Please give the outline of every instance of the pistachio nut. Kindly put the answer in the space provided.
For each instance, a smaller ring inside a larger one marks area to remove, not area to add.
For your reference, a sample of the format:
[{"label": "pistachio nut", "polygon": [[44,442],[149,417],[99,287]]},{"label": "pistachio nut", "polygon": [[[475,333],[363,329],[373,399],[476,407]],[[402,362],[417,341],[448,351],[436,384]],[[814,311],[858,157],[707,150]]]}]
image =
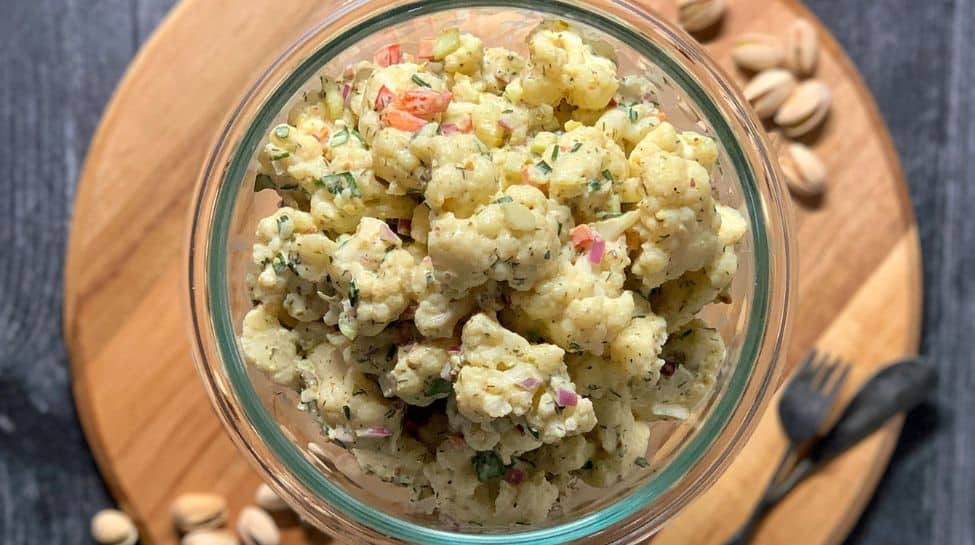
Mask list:
[{"label": "pistachio nut", "polygon": [[746,85],[743,91],[746,99],[750,102],[760,118],[768,118],[774,115],[779,108],[786,100],[796,87],[796,79],[789,71],[782,69],[769,69],[758,74]]},{"label": "pistachio nut", "polygon": [[108,509],[98,512],[91,521],[91,533],[94,540],[101,545],[134,545],[138,539],[138,532],[132,520],[123,512],[112,509]]},{"label": "pistachio nut", "polygon": [[797,143],[793,143],[784,147],[780,152],[779,159],[782,170],[786,177],[786,182],[793,193],[801,197],[811,198],[822,194],[825,189],[827,174],[826,166],[816,155],[814,151],[805,145]]},{"label": "pistachio nut", "polygon": [[189,532],[199,529],[212,528],[218,528],[226,523],[226,514],[227,508],[225,498],[214,494],[189,493],[178,496],[171,506],[171,513],[174,524],[180,531]]},{"label": "pistachio nut", "polygon": [[832,97],[830,90],[822,81],[812,79],[803,82],[794,88],[791,93],[778,110],[774,119],[775,123],[781,127],[786,136],[793,138],[799,137],[808,133],[819,126],[827,116],[831,107]]},{"label": "pistachio nut", "polygon": [[816,70],[819,54],[819,44],[817,31],[814,25],[805,19],[799,19],[793,23],[787,31],[786,50],[786,66],[799,77],[811,76]]},{"label": "pistachio nut", "polygon": [[780,66],[785,59],[786,51],[781,41],[774,36],[758,33],[745,33],[735,39],[731,53],[732,59],[739,68],[756,72]]},{"label": "pistachio nut", "polygon": [[181,541],[181,545],[239,545],[238,539],[232,532],[222,529],[203,529],[190,532],[183,537]]},{"label": "pistachio nut", "polygon": [[265,483],[261,483],[255,491],[255,503],[263,509],[270,512],[285,511],[290,509],[289,505],[277,495],[278,494]]},{"label": "pistachio nut", "polygon": [[260,508],[253,506],[247,506],[240,513],[237,523],[237,531],[244,545],[278,545],[280,538],[280,533],[276,524],[269,514]]},{"label": "pistachio nut", "polygon": [[726,0],[678,0],[677,3],[679,21],[683,28],[689,32],[698,32],[709,28],[717,23],[723,16],[726,10]]}]

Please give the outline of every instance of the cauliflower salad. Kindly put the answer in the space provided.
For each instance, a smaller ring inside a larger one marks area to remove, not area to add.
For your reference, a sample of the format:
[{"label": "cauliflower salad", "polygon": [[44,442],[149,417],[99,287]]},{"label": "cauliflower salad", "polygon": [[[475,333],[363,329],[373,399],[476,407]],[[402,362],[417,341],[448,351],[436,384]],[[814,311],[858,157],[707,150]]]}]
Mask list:
[{"label": "cauliflower salad", "polygon": [[696,316],[706,304],[725,301],[737,266],[736,244],[747,229],[742,215],[717,201],[709,179],[719,151],[712,137],[676,129],[658,107],[655,86],[643,76],[619,76],[612,54],[563,22],[550,21],[531,31],[526,57],[505,48],[487,47],[479,37],[450,28],[409,52],[394,43],[335,75],[321,75],[320,90],[300,97],[284,122],[271,129],[261,150],[254,190],[275,190],[281,198],[277,210],[258,224],[247,286],[254,305],[243,320],[240,345],[246,361],[297,392],[330,441],[352,454],[364,472],[411,490],[417,509],[463,524],[498,525],[542,523],[578,486],[607,487],[648,467],[650,428],[658,421],[687,419],[712,389],[726,353],[721,336]]}]

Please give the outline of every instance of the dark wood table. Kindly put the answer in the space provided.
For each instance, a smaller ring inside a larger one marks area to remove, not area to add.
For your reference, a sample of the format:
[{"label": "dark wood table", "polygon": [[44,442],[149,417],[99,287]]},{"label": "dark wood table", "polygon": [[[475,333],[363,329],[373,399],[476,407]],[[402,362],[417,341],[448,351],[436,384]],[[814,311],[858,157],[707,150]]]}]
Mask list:
[{"label": "dark wood table", "polygon": [[[170,0],[6,0],[0,18],[0,117],[6,134],[0,150],[0,434],[0,543],[7,545],[88,543],[88,517],[110,503],[74,414],[60,320],[63,258],[76,180],[90,138],[104,106],[130,59],[174,2]],[[975,223],[975,175],[968,166],[975,153],[975,0],[806,0],[842,42],[864,74],[892,131],[909,179],[919,223],[925,262],[924,352],[937,364],[942,378],[929,403],[909,415],[899,447],[875,499],[848,542],[883,545],[972,545],[975,541],[975,428],[969,419],[975,412]]]}]

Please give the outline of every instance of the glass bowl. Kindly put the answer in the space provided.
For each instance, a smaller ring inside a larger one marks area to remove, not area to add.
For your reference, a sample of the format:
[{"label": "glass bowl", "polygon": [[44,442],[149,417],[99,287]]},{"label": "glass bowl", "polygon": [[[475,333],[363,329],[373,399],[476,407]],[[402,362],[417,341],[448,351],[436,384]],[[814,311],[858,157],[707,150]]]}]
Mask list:
[{"label": "glass bowl", "polygon": [[[359,543],[397,543],[466,544],[635,543],[649,536],[710,485],[727,466],[747,438],[777,383],[786,337],[794,271],[786,206],[772,153],[761,126],[735,88],[691,39],[630,0],[546,1],[512,0],[430,0],[425,2],[360,0],[343,2],[286,50],[256,81],[230,115],[203,170],[197,190],[188,250],[189,300],[197,366],[217,412],[235,443],[271,486],[305,519],[322,529]],[[242,318],[250,307],[245,285],[245,273],[257,222],[276,208],[271,192],[254,193],[257,151],[269,128],[283,120],[291,102],[316,83],[319,72],[337,73],[350,62],[370,57],[373,51],[393,41],[414,52],[421,38],[433,36],[452,25],[481,36],[488,47],[501,45],[523,52],[526,33],[544,18],[561,18],[598,36],[616,49],[621,74],[641,73],[659,85],[661,108],[676,127],[712,134],[719,141],[720,157],[712,182],[722,201],[741,210],[751,228],[739,246],[740,268],[731,290],[732,304],[708,306],[702,316],[720,330],[727,344],[727,357],[712,395],[687,422],[654,425],[648,469],[610,488],[582,491],[547,524],[509,528],[457,527],[433,516],[411,511],[404,491],[362,473],[350,453],[327,442],[309,413],[300,411],[296,392],[276,385],[243,361],[236,340]]]}]

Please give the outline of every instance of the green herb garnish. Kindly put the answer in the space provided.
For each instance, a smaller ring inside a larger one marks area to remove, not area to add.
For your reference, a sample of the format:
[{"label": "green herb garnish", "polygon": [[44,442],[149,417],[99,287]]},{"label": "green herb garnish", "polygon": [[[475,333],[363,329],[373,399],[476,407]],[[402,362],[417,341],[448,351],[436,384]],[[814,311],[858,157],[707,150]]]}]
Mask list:
[{"label": "green herb garnish", "polygon": [[501,477],[505,471],[505,467],[500,458],[494,451],[477,452],[472,458],[472,462],[479,481],[484,482],[490,481]]},{"label": "green herb garnish", "polygon": [[601,174],[602,174],[603,178],[610,182],[614,181],[613,175],[612,174],[608,169],[604,169]]},{"label": "green herb garnish", "polygon": [[424,392],[424,396],[431,397],[443,394],[449,394],[452,390],[452,383],[445,379],[438,377],[433,380],[427,387]]},{"label": "green herb garnish", "polygon": [[273,182],[270,176],[266,174],[257,174],[255,178],[254,187],[254,191],[257,192],[261,191],[265,189],[276,189],[276,186]]},{"label": "green herb garnish", "polygon": [[513,201],[512,197],[506,195],[501,197],[494,201],[494,204],[501,204],[513,202]]},{"label": "green herb garnish", "polygon": [[630,122],[632,123],[637,121],[639,117],[639,115],[637,111],[631,107],[631,108],[628,109],[628,117]]},{"label": "green herb garnish", "polygon": [[634,463],[638,466],[642,468],[646,468],[649,464],[645,457],[639,457],[635,459]]},{"label": "green herb garnish", "polygon": [[595,467],[592,460],[588,460],[580,469],[585,470],[591,470]]},{"label": "green herb garnish", "polygon": [[583,144],[580,142],[576,142],[570,150],[570,153],[575,153],[581,148]]},{"label": "green herb garnish", "polygon": [[282,236],[283,226],[284,224],[290,221],[290,217],[286,215],[282,215],[277,218],[277,226],[278,234]]},{"label": "green herb garnish", "polygon": [[529,427],[528,430],[529,432],[536,440],[539,439],[539,435],[538,431],[534,429]]},{"label": "green herb garnish", "polygon": [[553,148],[551,155],[551,159],[554,163],[556,161],[559,155],[559,146],[555,145]]},{"label": "green herb garnish", "polygon": [[272,260],[271,264],[273,269],[276,274],[282,274],[288,267],[288,262],[284,255],[279,252]]},{"label": "green herb garnish", "polygon": [[413,82],[422,87],[430,88],[431,87],[429,83],[422,79],[419,75],[415,74],[414,73],[411,78]]},{"label": "green herb garnish", "polygon": [[341,173],[328,175],[323,177],[316,181],[316,184],[324,187],[332,194],[337,195],[347,189],[352,197],[361,197],[361,193],[358,187],[354,176],[349,172],[343,172]]},{"label": "green herb garnish", "polygon": [[341,131],[336,133],[330,138],[329,143],[329,147],[333,148],[347,143],[349,139],[349,131],[346,127]]},{"label": "green herb garnish", "polygon": [[391,408],[385,413],[384,418],[387,419],[392,418],[397,412],[395,408]]},{"label": "green herb garnish", "polygon": [[551,173],[552,169],[548,163],[543,160],[537,163],[536,166],[540,170],[544,173],[546,174]]},{"label": "green herb garnish", "polygon": [[349,290],[349,301],[351,306],[355,307],[359,301],[359,290],[357,285],[354,280],[350,283]]},{"label": "green herb garnish", "polygon": [[599,180],[591,180],[588,184],[589,189],[591,192],[595,192],[600,190],[601,188],[601,181]]},{"label": "green herb garnish", "polygon": [[275,161],[283,159],[290,157],[290,152],[282,150],[279,154],[272,155],[271,159]]},{"label": "green herb garnish", "polygon": [[351,420],[351,410],[349,406],[347,405],[343,405],[342,409],[344,415],[347,420]]}]

